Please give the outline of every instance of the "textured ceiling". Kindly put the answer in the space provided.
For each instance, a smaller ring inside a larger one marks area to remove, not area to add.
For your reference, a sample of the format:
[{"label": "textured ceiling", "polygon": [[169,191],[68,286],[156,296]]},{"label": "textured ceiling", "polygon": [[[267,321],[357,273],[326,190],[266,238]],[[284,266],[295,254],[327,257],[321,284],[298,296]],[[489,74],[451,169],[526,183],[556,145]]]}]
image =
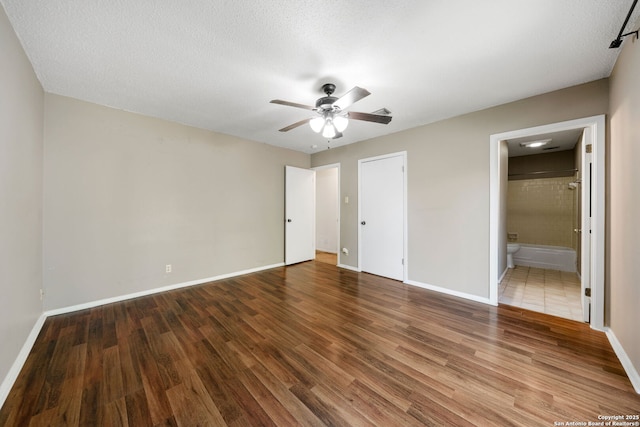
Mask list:
[{"label": "textured ceiling", "polygon": [[[323,82],[335,82],[338,97],[357,84],[373,93],[350,108],[355,111],[372,112],[385,106],[394,114],[390,125],[352,121],[342,138],[330,142],[334,147],[398,131],[499,104],[609,76],[619,51],[607,48],[618,33],[632,0],[440,0],[393,1],[369,0],[275,0],[271,1],[183,0],[178,2],[109,0],[1,0],[45,91],[305,152],[325,149],[328,142],[305,125],[282,134],[276,130],[311,116],[309,111],[268,103],[275,98],[313,105]],[[636,22],[637,9],[630,22]]]}]

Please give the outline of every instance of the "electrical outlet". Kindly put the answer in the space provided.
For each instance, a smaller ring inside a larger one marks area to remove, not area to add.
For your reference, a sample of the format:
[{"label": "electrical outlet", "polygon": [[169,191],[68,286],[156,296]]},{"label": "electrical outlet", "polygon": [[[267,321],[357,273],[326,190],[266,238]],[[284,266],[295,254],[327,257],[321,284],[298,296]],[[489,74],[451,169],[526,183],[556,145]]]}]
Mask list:
[{"label": "electrical outlet", "polygon": [[342,248],[342,253],[348,256],[349,252],[350,251],[346,248]]},{"label": "electrical outlet", "polygon": [[171,264],[167,264],[165,268],[165,272],[167,273],[171,273],[172,271],[172,266]]}]

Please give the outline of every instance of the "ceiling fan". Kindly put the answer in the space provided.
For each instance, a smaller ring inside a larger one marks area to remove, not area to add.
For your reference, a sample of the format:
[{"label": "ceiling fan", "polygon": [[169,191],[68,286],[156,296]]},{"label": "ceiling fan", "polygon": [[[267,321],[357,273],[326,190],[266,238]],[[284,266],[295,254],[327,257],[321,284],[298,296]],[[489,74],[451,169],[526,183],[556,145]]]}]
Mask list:
[{"label": "ceiling fan", "polygon": [[[388,124],[392,119],[388,110],[384,108],[373,113],[351,112],[344,111],[349,107],[356,102],[371,94],[367,90],[356,86],[339,98],[332,96],[336,88],[335,84],[327,83],[321,87],[326,96],[319,98],[316,102],[315,107],[297,103],[277,99],[269,101],[272,103],[315,111],[317,116],[299,121],[283,128],[278,131],[285,132],[308,123],[314,132],[319,133],[326,138],[335,139],[343,136],[342,132],[346,129],[349,119],[373,122],[384,124]],[[380,112],[384,114],[377,114]]]}]

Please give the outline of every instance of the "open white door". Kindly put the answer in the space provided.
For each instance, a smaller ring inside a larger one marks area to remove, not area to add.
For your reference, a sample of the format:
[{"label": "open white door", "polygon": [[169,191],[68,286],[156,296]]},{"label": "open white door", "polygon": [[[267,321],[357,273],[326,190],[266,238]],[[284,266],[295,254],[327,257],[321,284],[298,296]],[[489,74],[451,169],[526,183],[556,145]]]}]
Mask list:
[{"label": "open white door", "polygon": [[359,161],[360,170],[360,244],[359,249],[361,270],[366,272],[398,280],[404,281],[405,211],[405,181],[404,174],[405,158],[404,153]]},{"label": "open white door", "polygon": [[289,265],[314,259],[315,255],[315,171],[289,166],[285,166],[285,264]]},{"label": "open white door", "polygon": [[581,294],[583,318],[584,322],[591,322],[591,260],[592,259],[591,242],[592,235],[591,228],[592,212],[593,208],[592,203],[592,178],[593,172],[591,134],[592,130],[586,127],[583,134],[582,154],[581,191],[581,200],[582,204],[581,209],[582,215],[580,229],[579,228],[581,243]]}]

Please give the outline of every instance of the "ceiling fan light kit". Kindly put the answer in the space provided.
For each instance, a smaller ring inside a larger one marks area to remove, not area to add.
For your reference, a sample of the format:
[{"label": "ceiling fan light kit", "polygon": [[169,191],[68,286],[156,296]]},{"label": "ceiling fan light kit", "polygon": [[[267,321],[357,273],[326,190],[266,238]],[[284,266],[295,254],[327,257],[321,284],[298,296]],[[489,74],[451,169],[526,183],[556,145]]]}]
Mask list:
[{"label": "ceiling fan light kit", "polygon": [[308,121],[312,130],[317,133],[322,133],[323,137],[328,138],[333,138],[338,134],[343,132],[347,127],[349,122],[347,118],[338,111],[323,112],[322,115]]},{"label": "ceiling fan light kit", "polygon": [[336,137],[337,133],[336,129],[330,124],[325,124],[325,125],[322,131],[322,137],[332,139]]},{"label": "ceiling fan light kit", "polygon": [[333,124],[338,132],[343,132],[347,127],[349,123],[348,119],[347,118],[343,116],[338,115],[333,117]]},{"label": "ceiling fan light kit", "polygon": [[317,117],[310,120],[309,123],[310,126],[314,132],[318,133],[322,130],[325,125],[325,119],[322,117]]},{"label": "ceiling fan light kit", "polygon": [[[349,123],[349,119],[366,121],[384,124],[388,124],[392,118],[389,114],[390,112],[385,108],[378,110],[374,113],[346,112],[345,110],[354,103],[371,94],[365,89],[356,86],[340,98],[332,96],[336,88],[334,84],[328,83],[321,86],[326,96],[318,99],[315,104],[315,108],[307,105],[275,99],[270,102],[272,103],[315,111],[319,116],[310,119],[306,119],[280,129],[281,132],[285,132],[307,123],[315,133],[320,133],[324,138],[335,139],[343,136],[342,132],[346,129]],[[387,114],[375,114],[379,112],[383,112]]]}]

